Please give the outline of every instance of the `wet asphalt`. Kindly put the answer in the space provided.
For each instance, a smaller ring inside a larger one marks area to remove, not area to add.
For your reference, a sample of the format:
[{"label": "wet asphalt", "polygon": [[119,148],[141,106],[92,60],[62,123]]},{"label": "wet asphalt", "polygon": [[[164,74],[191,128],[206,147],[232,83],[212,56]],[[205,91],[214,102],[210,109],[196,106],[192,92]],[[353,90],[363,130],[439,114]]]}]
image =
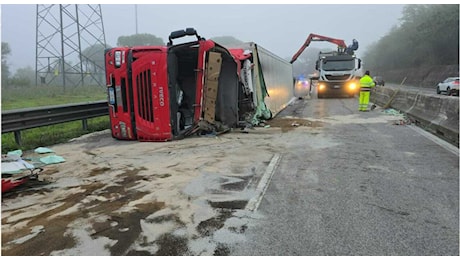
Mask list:
[{"label": "wet asphalt", "polygon": [[295,144],[284,152],[256,212],[257,218],[250,219],[244,241],[231,246],[230,255],[317,256],[363,256],[428,256],[459,255],[459,163],[458,148],[455,154],[406,125],[393,122],[366,123],[384,112],[379,108],[369,112],[358,112],[357,98],[318,99],[313,98],[298,100],[278,116],[294,116],[318,120],[334,116],[350,116],[364,120],[325,125],[301,136],[297,135]]}]

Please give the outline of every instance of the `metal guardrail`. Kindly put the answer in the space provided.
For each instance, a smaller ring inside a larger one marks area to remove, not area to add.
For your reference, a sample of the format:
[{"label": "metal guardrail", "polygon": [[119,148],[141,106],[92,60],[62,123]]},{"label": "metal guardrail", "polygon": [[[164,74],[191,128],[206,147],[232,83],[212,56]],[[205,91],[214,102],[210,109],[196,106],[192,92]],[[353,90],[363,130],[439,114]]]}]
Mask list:
[{"label": "metal guardrail", "polygon": [[62,123],[79,120],[83,120],[83,128],[86,129],[87,125],[87,119],[102,116],[109,115],[107,100],[102,101],[88,102],[72,104],[22,109],[10,110],[2,112],[2,134],[5,133],[14,132],[16,143],[21,144],[21,138],[20,131],[23,130]]}]

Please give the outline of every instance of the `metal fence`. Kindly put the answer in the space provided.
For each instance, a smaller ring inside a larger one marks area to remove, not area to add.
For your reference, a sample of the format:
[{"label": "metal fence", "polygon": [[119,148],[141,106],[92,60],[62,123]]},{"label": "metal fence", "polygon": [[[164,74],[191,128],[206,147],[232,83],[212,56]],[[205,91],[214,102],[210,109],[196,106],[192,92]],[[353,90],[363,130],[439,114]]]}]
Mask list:
[{"label": "metal fence", "polygon": [[78,120],[82,120],[83,129],[87,130],[87,119],[102,116],[108,115],[109,111],[107,101],[103,100],[104,101],[88,102],[44,107],[10,110],[2,112],[2,134],[5,133],[14,132],[16,144],[21,145],[21,130],[23,130],[62,123],[74,121]]}]

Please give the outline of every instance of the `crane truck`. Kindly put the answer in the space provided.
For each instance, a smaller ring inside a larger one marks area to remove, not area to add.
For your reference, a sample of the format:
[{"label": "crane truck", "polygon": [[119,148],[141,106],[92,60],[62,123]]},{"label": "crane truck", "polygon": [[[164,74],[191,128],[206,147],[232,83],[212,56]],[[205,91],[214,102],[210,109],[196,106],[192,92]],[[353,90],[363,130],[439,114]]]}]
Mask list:
[{"label": "crane truck", "polygon": [[361,59],[357,58],[353,51],[358,50],[358,42],[354,39],[352,44],[347,46],[343,40],[315,34],[310,34],[299,50],[295,53],[290,62],[291,64],[295,62],[305,49],[309,46],[312,41],[327,41],[337,45],[337,51],[324,52],[320,51],[317,58],[315,67],[318,72],[315,77],[311,77],[310,80],[317,80],[317,97],[321,98],[340,95],[343,96],[354,97],[359,91],[359,79],[362,75],[361,70]]}]

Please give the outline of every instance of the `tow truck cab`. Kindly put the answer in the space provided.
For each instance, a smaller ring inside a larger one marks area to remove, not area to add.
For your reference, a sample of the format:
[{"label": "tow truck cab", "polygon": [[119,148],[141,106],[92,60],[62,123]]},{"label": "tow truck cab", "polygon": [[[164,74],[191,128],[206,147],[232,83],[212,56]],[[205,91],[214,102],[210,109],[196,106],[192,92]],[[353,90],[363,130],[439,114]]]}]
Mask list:
[{"label": "tow truck cab", "polygon": [[358,74],[361,67],[361,60],[352,55],[334,52],[320,52],[319,57],[316,64],[316,68],[319,72],[317,94],[318,92],[318,99],[326,96],[338,96],[342,95],[352,97],[359,92],[359,79]]}]

